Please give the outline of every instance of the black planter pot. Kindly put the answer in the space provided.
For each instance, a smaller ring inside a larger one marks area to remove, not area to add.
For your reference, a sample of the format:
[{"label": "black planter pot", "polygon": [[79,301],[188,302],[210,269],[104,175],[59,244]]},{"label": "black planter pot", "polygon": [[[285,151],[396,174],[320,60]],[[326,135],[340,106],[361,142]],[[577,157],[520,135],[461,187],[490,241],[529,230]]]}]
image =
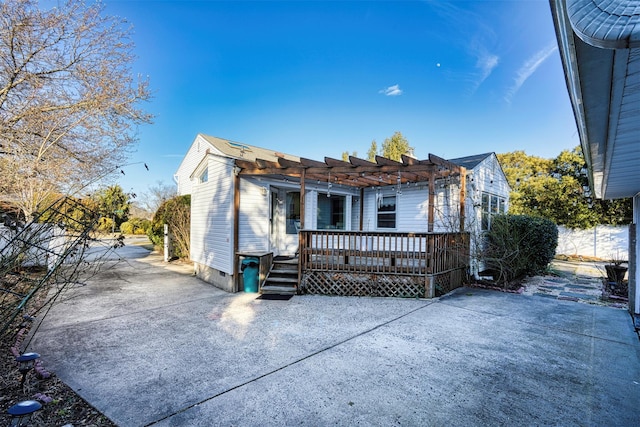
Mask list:
[{"label": "black planter pot", "polygon": [[622,283],[628,268],[623,266],[617,265],[605,265],[605,269],[607,274],[607,278],[609,282]]}]

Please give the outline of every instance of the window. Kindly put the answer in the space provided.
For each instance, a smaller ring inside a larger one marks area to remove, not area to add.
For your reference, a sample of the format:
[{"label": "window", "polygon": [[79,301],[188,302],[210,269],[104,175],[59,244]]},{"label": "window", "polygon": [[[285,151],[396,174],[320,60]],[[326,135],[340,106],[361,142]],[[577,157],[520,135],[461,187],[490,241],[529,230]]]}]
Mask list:
[{"label": "window", "polygon": [[495,195],[492,195],[488,193],[482,193],[481,200],[481,230],[489,230],[491,226],[491,220],[492,216],[506,213],[506,198]]},{"label": "window", "polygon": [[318,215],[317,220],[317,229],[345,229],[345,196],[339,196],[322,194],[318,194],[318,206],[317,211]]},{"label": "window", "polygon": [[199,182],[202,183],[208,182],[208,167],[200,174],[199,178]]},{"label": "window", "polygon": [[300,228],[300,192],[286,192],[286,234],[297,234]]},{"label": "window", "polygon": [[396,228],[396,196],[386,196],[378,195],[377,210],[377,228]]}]

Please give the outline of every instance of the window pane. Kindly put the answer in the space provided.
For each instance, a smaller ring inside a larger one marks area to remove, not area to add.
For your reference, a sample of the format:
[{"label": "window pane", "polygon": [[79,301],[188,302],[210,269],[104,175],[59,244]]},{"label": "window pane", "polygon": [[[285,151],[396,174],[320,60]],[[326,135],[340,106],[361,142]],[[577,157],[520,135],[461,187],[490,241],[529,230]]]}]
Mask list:
[{"label": "window pane", "polygon": [[491,196],[491,213],[496,214],[494,213],[498,213],[498,197],[496,196]]},{"label": "window pane", "polygon": [[317,229],[345,229],[345,196],[328,196],[325,194],[318,194],[317,213]]},{"label": "window pane", "polygon": [[396,196],[383,196],[378,203],[378,207],[377,224],[378,228],[396,228]]},{"label": "window pane", "polygon": [[378,228],[395,228],[395,213],[391,214],[385,213],[381,213],[379,214],[378,215]]},{"label": "window pane", "polygon": [[482,196],[482,212],[489,212],[489,196],[487,193],[483,193]]},{"label": "window pane", "polygon": [[380,212],[395,212],[396,206],[396,197],[394,196],[384,196],[378,210]]},{"label": "window pane", "polygon": [[286,234],[295,234],[299,231],[300,225],[300,192],[287,192],[286,197]]},{"label": "window pane", "polygon": [[344,229],[345,227],[344,217],[345,213],[344,211],[345,203],[345,196],[333,196],[331,202],[331,225],[336,229]]},{"label": "window pane", "polygon": [[506,201],[504,198],[500,198],[499,201],[499,213],[503,214],[506,213]]},{"label": "window pane", "polygon": [[200,176],[200,180],[199,178],[200,183],[203,183],[208,182],[208,168],[206,168]]}]

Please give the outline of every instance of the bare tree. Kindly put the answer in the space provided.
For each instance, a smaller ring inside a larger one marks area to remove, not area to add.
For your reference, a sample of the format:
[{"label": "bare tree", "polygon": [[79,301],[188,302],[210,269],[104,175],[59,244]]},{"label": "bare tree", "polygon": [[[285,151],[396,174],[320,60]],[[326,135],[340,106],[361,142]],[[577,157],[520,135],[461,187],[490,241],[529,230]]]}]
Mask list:
[{"label": "bare tree", "polygon": [[138,105],[150,97],[147,80],[134,77],[130,67],[134,58],[129,26],[123,19],[102,15],[103,7],[99,2],[88,6],[80,1],[69,0],[49,10],[40,10],[41,2],[34,0],[6,0],[0,4],[0,169],[4,178],[0,182],[0,197],[19,206],[27,218],[31,216],[46,197],[54,191],[62,191],[70,194],[103,177],[117,171],[136,142],[136,125],[151,122],[151,117]]},{"label": "bare tree", "polygon": [[157,181],[155,185],[150,186],[147,192],[142,195],[142,208],[151,213],[151,217],[156,213],[158,209],[163,203],[177,195],[177,189],[175,185],[166,184],[162,181]]}]

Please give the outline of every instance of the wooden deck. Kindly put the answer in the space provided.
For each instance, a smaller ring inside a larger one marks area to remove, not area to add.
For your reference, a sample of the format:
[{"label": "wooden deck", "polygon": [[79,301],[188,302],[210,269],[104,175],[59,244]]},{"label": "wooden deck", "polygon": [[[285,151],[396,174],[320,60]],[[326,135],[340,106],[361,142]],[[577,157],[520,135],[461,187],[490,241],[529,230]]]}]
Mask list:
[{"label": "wooden deck", "polygon": [[420,233],[374,232],[322,230],[318,231],[302,230],[300,234],[300,260],[301,286],[303,290],[313,293],[325,293],[343,295],[368,295],[433,297],[447,292],[461,285],[469,262],[469,233]]}]

